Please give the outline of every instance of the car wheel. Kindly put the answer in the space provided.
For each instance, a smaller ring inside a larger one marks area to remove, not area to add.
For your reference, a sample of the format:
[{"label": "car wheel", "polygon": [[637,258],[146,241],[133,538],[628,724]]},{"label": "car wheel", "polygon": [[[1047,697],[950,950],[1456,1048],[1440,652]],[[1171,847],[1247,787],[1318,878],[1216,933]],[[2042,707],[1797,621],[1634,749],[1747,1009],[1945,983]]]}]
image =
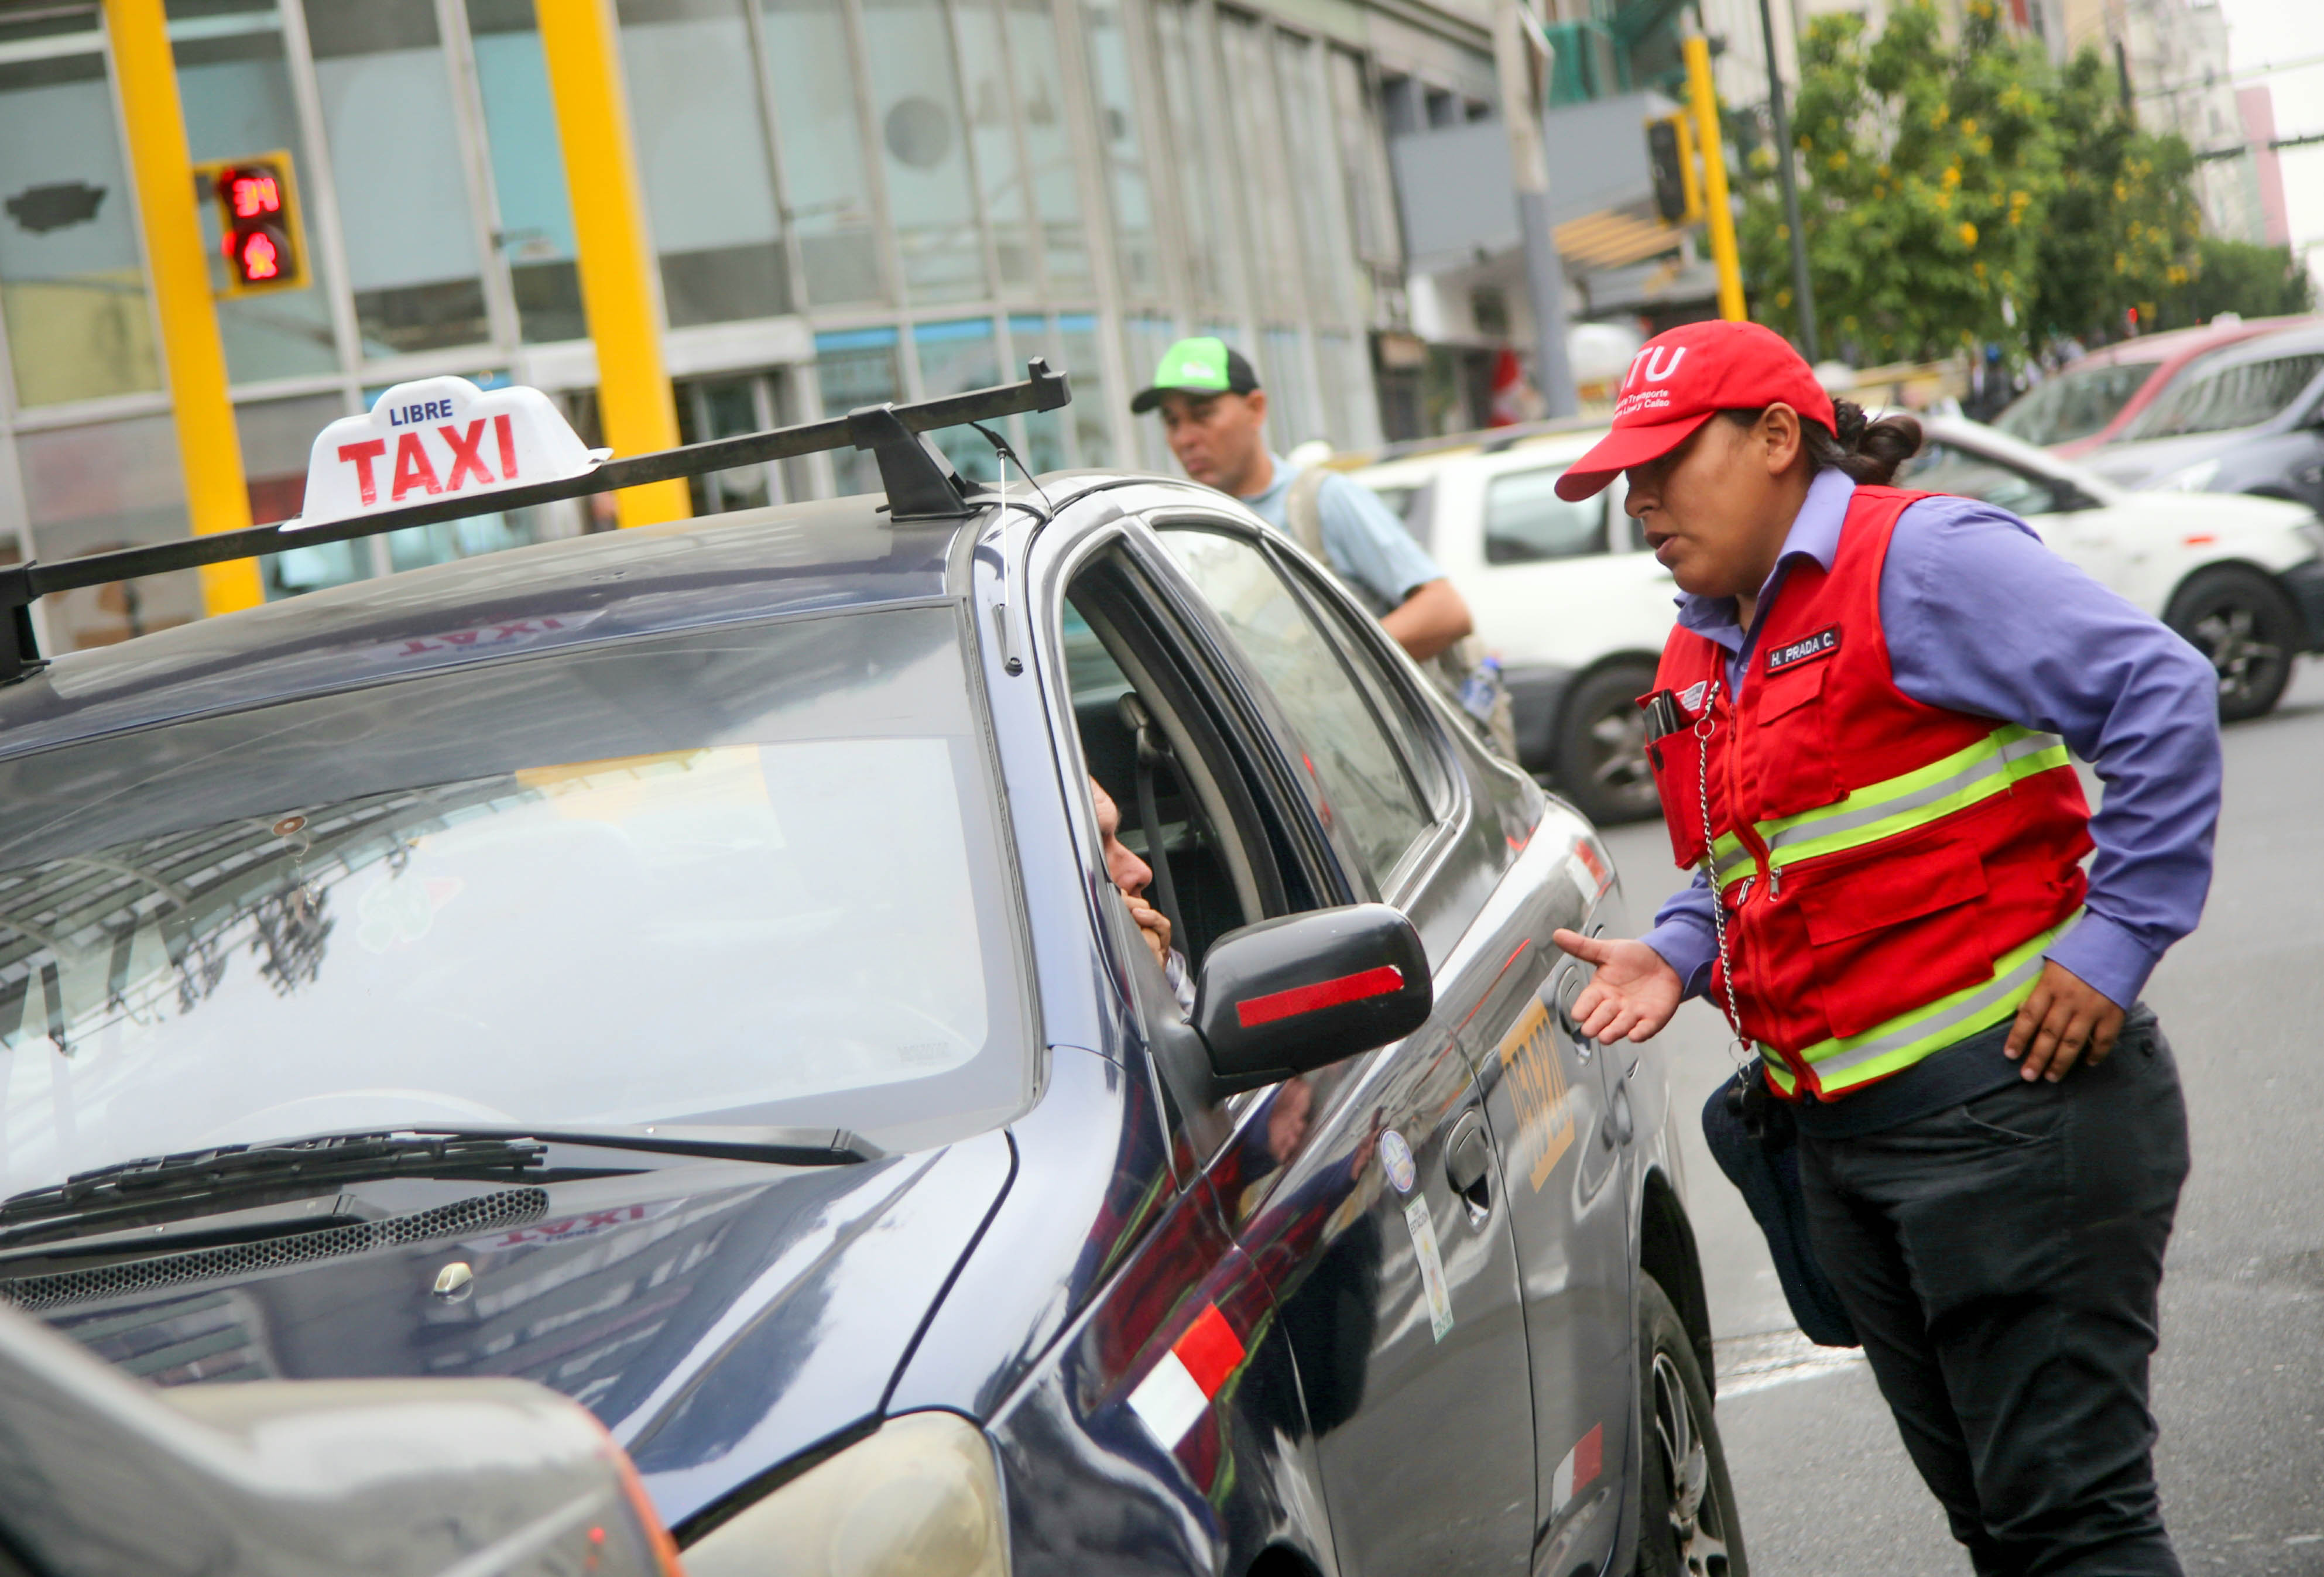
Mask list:
[{"label": "car wheel", "polygon": [[1654,667],[1635,662],[1615,664],[1588,676],[1568,695],[1560,719],[1554,761],[1557,782],[1567,796],[1594,824],[1608,825],[1640,820],[1658,814],[1659,802],[1646,753],[1645,717],[1635,698],[1653,687]]},{"label": "car wheel", "polygon": [[2301,614],[2282,589],[2267,576],[2253,569],[2225,566],[2196,574],[2172,598],[2164,622],[2209,659],[2218,677],[2220,717],[2225,722],[2261,716],[2274,707],[2289,681],[2296,655],[2304,643]]},{"label": "car wheel", "polygon": [[1642,1273],[1640,1278],[1642,1527],[1634,1571],[1637,1577],[1748,1577],[1748,1565],[1731,1483],[1710,1397],[1692,1342],[1676,1311],[1655,1279]]}]

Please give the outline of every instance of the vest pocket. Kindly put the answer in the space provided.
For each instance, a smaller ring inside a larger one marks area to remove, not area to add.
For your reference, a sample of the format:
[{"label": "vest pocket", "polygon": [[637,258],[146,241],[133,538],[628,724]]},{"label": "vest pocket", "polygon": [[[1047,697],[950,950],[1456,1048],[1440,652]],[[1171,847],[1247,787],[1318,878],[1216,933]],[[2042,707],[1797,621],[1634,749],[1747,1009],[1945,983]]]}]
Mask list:
[{"label": "vest pocket", "polygon": [[1834,803],[1844,796],[1821,694],[1832,660],[1823,659],[1760,680],[1758,694],[1749,701],[1756,726],[1750,731],[1748,770],[1757,781],[1761,817],[1770,820]]},{"label": "vest pocket", "polygon": [[1982,862],[1971,844],[1943,837],[1817,861],[1787,873],[1784,900],[1798,902],[1813,954],[1816,985],[1833,1036],[1853,1036],[1938,998],[1990,979],[1994,964],[1982,901],[1988,889]]},{"label": "vest pocket", "polygon": [[1684,727],[1648,745],[1649,766],[1655,779],[1666,827],[1672,842],[1674,862],[1680,868],[1698,867],[1703,852],[1702,755],[1704,746],[1692,727]]}]

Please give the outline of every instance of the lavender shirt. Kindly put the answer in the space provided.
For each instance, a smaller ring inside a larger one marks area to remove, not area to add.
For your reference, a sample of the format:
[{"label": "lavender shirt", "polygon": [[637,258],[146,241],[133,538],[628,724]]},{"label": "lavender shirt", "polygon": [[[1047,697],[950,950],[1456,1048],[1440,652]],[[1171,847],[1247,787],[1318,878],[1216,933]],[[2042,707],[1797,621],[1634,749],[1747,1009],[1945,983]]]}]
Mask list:
[{"label": "lavender shirt", "polygon": [[[1896,687],[1920,702],[2055,733],[2105,781],[2105,796],[2089,827],[2096,845],[2084,914],[2045,955],[2127,1009],[2168,947],[2197,925],[2208,890],[2221,787],[2216,672],[2187,642],[2052,552],[2015,515],[1976,501],[1947,496],[1915,502],[1898,517],[1881,577],[1881,615]],[[1725,648],[1729,696],[1741,693],[1757,635],[1794,562],[1807,558],[1830,569],[1855,484],[1829,469],[1817,475],[1757,602],[1759,620],[1748,633],[1738,627],[1734,600],[1681,595],[1678,622]],[[1707,878],[1699,870],[1692,885],[1667,900],[1644,940],[1674,967],[1691,997],[1706,990],[1716,951]]]}]

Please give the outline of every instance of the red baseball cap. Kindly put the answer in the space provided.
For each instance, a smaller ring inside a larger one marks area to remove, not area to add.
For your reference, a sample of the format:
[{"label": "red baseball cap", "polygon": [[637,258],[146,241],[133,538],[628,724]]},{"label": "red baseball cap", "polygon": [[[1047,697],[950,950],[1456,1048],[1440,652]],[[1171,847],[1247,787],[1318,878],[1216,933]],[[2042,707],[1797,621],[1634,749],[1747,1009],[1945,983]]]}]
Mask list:
[{"label": "red baseball cap", "polygon": [[1682,326],[1648,340],[1634,359],[1619,387],[1611,432],[1560,476],[1554,491],[1567,501],[1581,501],[1602,490],[1619,471],[1655,459],[1682,444],[1716,412],[1733,410],[1755,410],[1780,401],[1829,430],[1836,430],[1834,406],[1806,362],[1784,338],[1765,327],[1748,322],[1715,320]]}]

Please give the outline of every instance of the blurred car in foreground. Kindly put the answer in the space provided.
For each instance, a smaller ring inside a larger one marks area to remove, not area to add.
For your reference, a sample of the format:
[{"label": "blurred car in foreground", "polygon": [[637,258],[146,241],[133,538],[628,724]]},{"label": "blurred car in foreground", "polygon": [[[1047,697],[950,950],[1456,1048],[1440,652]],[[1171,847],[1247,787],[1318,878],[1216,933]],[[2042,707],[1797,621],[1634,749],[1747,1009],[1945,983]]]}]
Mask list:
[{"label": "blurred car in foreground", "polygon": [[2080,458],[2116,438],[2189,365],[2212,351],[2303,321],[2294,318],[2245,319],[2225,313],[2203,326],[2136,337],[2086,354],[2025,392],[1996,417],[1991,425],[2013,438],[2049,449],[2062,458]]},{"label": "blurred car in foreground", "polygon": [[2214,493],[2251,493],[2297,501],[2324,511],[2324,327],[2311,326],[2264,336],[2209,354],[2183,373],[2109,445],[2089,456],[2089,467],[2124,487]]},{"label": "blurred car in foreground", "polygon": [[2324,530],[2311,509],[2276,499],[2163,491],[2126,492],[2093,471],[1960,418],[1924,420],[1927,444],[1900,474],[1899,485],[1981,499],[2024,518],[2053,549],[2132,603],[2158,617],[2204,653],[2218,672],[2222,720],[2236,721],[2268,713],[2281,697],[2299,654],[2324,649]]},{"label": "blurred car in foreground", "polygon": [[13,1577],[678,1577],[677,1557],[620,1450],[585,1408],[537,1385],[516,1379],[281,1382],[157,1390],[131,1379],[24,1316],[0,1307],[0,1573]]}]

